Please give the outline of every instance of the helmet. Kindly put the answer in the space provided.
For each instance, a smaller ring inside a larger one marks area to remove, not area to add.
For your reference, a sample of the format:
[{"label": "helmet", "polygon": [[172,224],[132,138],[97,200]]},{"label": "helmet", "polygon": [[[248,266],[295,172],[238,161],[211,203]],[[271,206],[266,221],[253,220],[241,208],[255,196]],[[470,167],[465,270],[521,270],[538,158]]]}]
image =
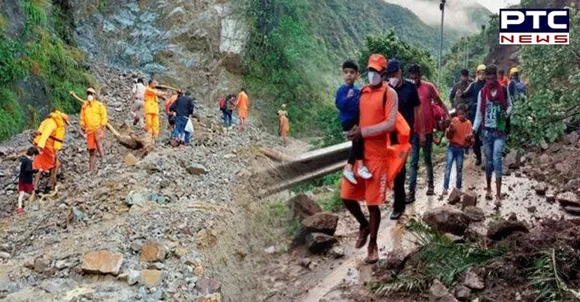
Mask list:
[{"label": "helmet", "polygon": [[91,88],[89,88],[85,91],[88,93],[96,94],[96,93],[95,89]]},{"label": "helmet", "polygon": [[477,72],[481,71],[485,71],[486,69],[486,65],[482,64],[481,64],[479,65],[478,65],[476,70]]},{"label": "helmet", "polygon": [[510,70],[510,76],[514,74],[515,73],[519,73],[519,69],[516,67],[512,67]]}]

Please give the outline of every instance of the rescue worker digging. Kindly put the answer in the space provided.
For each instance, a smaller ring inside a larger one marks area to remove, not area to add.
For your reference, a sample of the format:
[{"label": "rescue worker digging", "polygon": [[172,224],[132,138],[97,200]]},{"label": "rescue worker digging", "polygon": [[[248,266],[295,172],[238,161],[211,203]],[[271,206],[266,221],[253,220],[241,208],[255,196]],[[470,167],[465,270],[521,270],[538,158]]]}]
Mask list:
[{"label": "rescue worker digging", "polygon": [[[58,158],[58,153],[62,148],[66,130],[66,128],[70,123],[69,119],[67,115],[57,110],[55,110],[42,122],[37,131],[33,143],[39,150],[39,155],[35,156],[33,163],[33,169],[35,170],[50,171],[50,177],[46,188],[45,193],[49,193],[54,187],[56,183],[57,170],[60,165]],[[38,193],[38,184],[42,173],[36,173],[34,180],[34,185]]]},{"label": "rescue worker digging", "polygon": [[101,160],[104,160],[104,154],[103,143],[108,120],[107,112],[105,106],[96,99],[96,91],[92,88],[87,88],[87,100],[85,101],[80,98],[72,91],[70,92],[71,96],[84,103],[83,104],[80,115],[80,127],[85,132],[88,151],[89,149],[89,170],[94,172],[95,168],[96,157],[95,150],[101,158]]},{"label": "rescue worker digging", "polygon": [[[361,91],[360,106],[360,127],[356,127],[348,133],[349,140],[364,138],[364,161],[372,174],[372,178],[367,180],[359,179],[356,185],[343,178],[341,182],[341,197],[346,208],[356,218],[360,225],[359,236],[355,248],[362,248],[366,243],[369,236],[368,253],[365,262],[370,263],[376,263],[379,259],[377,240],[377,235],[381,218],[379,206],[386,200],[388,161],[387,151],[388,141],[388,132],[392,132],[395,128],[398,109],[398,101],[396,92],[382,81],[381,74],[385,72],[387,65],[386,57],[375,54],[370,56],[368,64],[368,75],[370,84],[365,86]],[[369,221],[364,215],[358,201],[366,200],[370,217]]]}]

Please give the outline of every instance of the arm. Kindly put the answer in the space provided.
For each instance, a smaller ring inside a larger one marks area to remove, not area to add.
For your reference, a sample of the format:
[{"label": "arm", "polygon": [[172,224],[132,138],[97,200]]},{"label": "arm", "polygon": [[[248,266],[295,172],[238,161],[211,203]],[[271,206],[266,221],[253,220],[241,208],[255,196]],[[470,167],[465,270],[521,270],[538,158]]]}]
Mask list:
[{"label": "arm", "polygon": [[176,112],[177,103],[178,103],[176,99],[171,105],[169,109],[170,112]]},{"label": "arm", "polygon": [[483,117],[482,118],[481,108],[482,104],[480,103],[482,102],[481,95],[481,91],[478,95],[477,99],[477,103],[476,116],[474,121],[473,130],[476,131],[478,130],[481,124]]},{"label": "arm", "polygon": [[40,171],[37,169],[33,169],[32,161],[27,161],[26,164],[24,171],[24,172],[31,173],[37,173]]},{"label": "arm", "polygon": [[388,89],[386,93],[388,94],[386,103],[385,104],[385,114],[386,120],[380,123],[367,127],[362,127],[361,132],[363,138],[375,136],[391,132],[395,129],[396,120],[398,111],[398,97],[395,91],[390,88],[386,88]]},{"label": "arm", "polygon": [[347,96],[349,94],[343,93],[342,87],[338,89],[337,90],[335,98],[335,105],[337,108],[337,109],[341,110],[345,108],[345,106],[349,99]]},{"label": "arm", "polygon": [[77,96],[75,92],[74,91],[70,91],[70,95],[78,101],[82,103],[83,103],[85,102],[86,101]]},{"label": "arm", "polygon": [[[508,116],[510,116],[513,110],[513,105],[512,98],[509,92],[507,94],[508,109],[507,107],[506,114]],[[507,88],[506,91],[507,93]]]},{"label": "arm", "polygon": [[450,104],[454,105],[454,101],[455,95],[456,94],[459,87],[459,85],[455,84],[457,85],[454,85],[450,93],[449,98]]},{"label": "arm", "polygon": [[[447,115],[449,115],[449,111],[447,107],[440,97],[439,93],[434,85],[430,85],[431,94],[432,98],[435,102],[436,103],[444,109]],[[453,103],[452,101],[451,103]]]}]

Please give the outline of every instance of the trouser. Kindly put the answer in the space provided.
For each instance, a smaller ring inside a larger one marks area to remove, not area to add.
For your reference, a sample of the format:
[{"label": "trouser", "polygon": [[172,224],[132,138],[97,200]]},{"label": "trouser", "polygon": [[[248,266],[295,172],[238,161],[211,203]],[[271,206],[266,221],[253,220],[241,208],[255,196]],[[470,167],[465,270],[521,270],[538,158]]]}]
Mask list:
[{"label": "trouser", "polygon": [[191,134],[190,133],[185,131],[186,126],[188,122],[188,117],[182,116],[177,116],[174,131],[173,129],[172,137],[175,138],[181,138],[182,134],[183,136],[183,141],[186,145],[190,143],[190,138]]},{"label": "trouser", "polygon": [[491,176],[494,171],[497,179],[502,178],[503,166],[503,152],[506,138],[505,134],[494,129],[485,128],[483,132],[483,144],[485,155],[486,164],[485,168],[487,177]]},{"label": "trouser", "polygon": [[[357,160],[363,160],[364,156],[364,141],[361,137],[360,139],[353,141],[352,142],[352,146],[349,154],[348,161],[349,164],[354,165]],[[354,120],[350,120],[342,122],[342,125],[343,131],[349,131],[358,125],[358,119],[352,119]]]},{"label": "trouser", "polygon": [[427,172],[428,183],[429,189],[434,187],[433,177],[434,178],[433,174],[432,153],[433,135],[432,133],[426,135],[425,147],[420,147],[419,135],[415,133],[412,136],[411,169],[410,173],[409,188],[410,194],[414,194],[416,190],[419,158],[420,149],[423,149],[423,154]]},{"label": "trouser", "polygon": [[146,113],[145,116],[145,121],[147,132],[154,137],[158,136],[159,132],[159,116],[158,114]]},{"label": "trouser", "polygon": [[405,210],[406,206],[405,182],[406,178],[406,169],[403,165],[402,169],[396,177],[394,181],[394,199],[393,212],[402,212]]},{"label": "trouser", "polygon": [[455,146],[449,145],[447,150],[446,157],[446,166],[444,180],[444,190],[448,190],[449,188],[451,170],[454,162],[456,166],[456,188],[461,190],[462,186],[462,171],[464,155],[464,148],[460,146]]},{"label": "trouser", "polygon": [[226,127],[230,127],[232,124],[232,117],[233,111],[231,110],[223,110],[224,120],[224,126]]},{"label": "trouser", "polygon": [[[473,150],[477,160],[481,161],[482,159],[482,149],[481,151],[482,144],[481,135],[481,131],[478,130],[478,131],[475,135],[474,139]],[[473,126],[475,118],[476,114],[476,109],[471,107],[468,118],[472,124]]]}]

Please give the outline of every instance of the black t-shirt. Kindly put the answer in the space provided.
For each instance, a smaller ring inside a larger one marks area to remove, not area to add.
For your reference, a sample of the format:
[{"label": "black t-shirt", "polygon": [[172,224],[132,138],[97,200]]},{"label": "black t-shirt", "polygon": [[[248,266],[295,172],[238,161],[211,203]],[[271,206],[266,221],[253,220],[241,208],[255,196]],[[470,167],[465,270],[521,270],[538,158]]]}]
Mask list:
[{"label": "black t-shirt", "polygon": [[19,177],[19,181],[25,183],[29,184],[33,183],[33,175],[39,171],[35,169],[33,169],[32,160],[27,157],[23,157],[21,160],[21,164]]},{"label": "black t-shirt", "polygon": [[415,107],[422,105],[419,98],[418,91],[416,85],[404,79],[402,86],[394,88],[396,90],[398,98],[398,109],[405,119],[409,125],[413,133],[414,126],[414,113]]}]

